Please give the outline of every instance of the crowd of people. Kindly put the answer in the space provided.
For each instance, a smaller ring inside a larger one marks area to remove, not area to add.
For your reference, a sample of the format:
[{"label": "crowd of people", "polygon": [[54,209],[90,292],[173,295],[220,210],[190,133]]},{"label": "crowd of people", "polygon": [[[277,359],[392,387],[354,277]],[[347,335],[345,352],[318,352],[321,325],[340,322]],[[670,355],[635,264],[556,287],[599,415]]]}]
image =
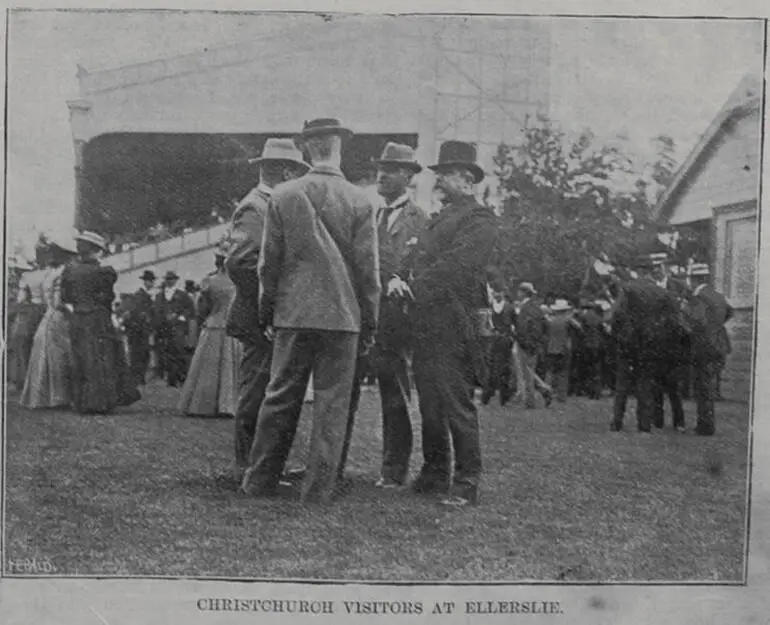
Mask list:
[{"label": "crowd of people", "polygon": [[[111,320],[116,272],[97,261],[107,245],[96,233],[82,232],[75,243],[53,242],[49,269],[24,285],[28,311],[19,310],[13,327],[19,339],[34,326],[28,361],[16,364],[26,371],[20,402],[29,407],[70,406],[80,412],[105,412],[137,400],[156,349],[158,374],[172,387],[181,387],[179,409],[186,414],[234,416],[234,445],[230,483],[257,498],[296,493],[302,501],[329,502],[346,489],[345,468],[362,387],[369,377],[377,381],[382,415],[382,451],[377,488],[405,488],[414,444],[409,407],[416,391],[419,408],[423,465],[410,488],[454,507],[478,503],[482,464],[476,391],[485,405],[498,393],[501,405],[519,401],[524,410],[566,401],[570,393],[597,399],[608,389],[615,391],[612,431],[621,430],[629,393],[637,395],[637,429],[645,434],[663,425],[663,395],[669,396],[675,428],[686,432],[681,397],[690,379],[697,408],[696,435],[714,435],[718,373],[730,348],[725,325],[732,311],[724,297],[709,287],[706,265],[679,272],[674,263],[647,255],[628,268],[597,260],[593,266],[604,297],[590,300],[579,294],[549,294],[541,300],[534,283],[522,281],[509,293],[507,279],[493,264],[498,225],[494,211],[475,200],[475,188],[485,177],[472,144],[452,140],[441,144],[434,170],[441,209],[429,218],[408,192],[414,176],[423,169],[410,146],[388,143],[376,165],[380,207],[341,174],[341,149],[352,132],[335,119],[309,120],[294,139],[269,139],[258,159],[259,183],[235,208],[226,241],[215,252],[215,270],[202,282],[199,293],[177,289],[178,275],[169,271],[156,291],[156,276],[148,269],[141,277],[143,285]],[[310,386],[313,392],[313,421],[306,467],[287,472],[286,463]],[[118,329],[125,330],[128,358],[121,346]]]}]

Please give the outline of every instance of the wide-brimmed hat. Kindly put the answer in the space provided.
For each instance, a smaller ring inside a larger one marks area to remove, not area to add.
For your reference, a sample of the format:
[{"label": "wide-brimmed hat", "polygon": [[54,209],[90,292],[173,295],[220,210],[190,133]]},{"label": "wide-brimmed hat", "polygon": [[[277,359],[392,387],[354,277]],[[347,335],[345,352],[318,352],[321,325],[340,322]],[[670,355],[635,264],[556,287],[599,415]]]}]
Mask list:
[{"label": "wide-brimmed hat", "polygon": [[155,281],[156,279],[156,275],[150,270],[145,270],[140,276],[140,280],[145,281]]},{"label": "wide-brimmed hat", "polygon": [[177,274],[172,270],[168,270],[170,271],[167,271],[164,277],[164,280],[178,280],[179,278],[178,274]]},{"label": "wide-brimmed hat", "polygon": [[529,293],[532,295],[538,294],[534,286],[531,282],[521,282],[517,288],[517,290]]},{"label": "wide-brimmed hat", "polygon": [[551,312],[563,312],[572,309],[571,304],[565,299],[557,299],[550,307]]},{"label": "wide-brimmed hat", "polygon": [[302,159],[302,154],[291,139],[268,138],[263,148],[261,156],[248,160],[252,164],[257,164],[269,162],[284,162],[299,166],[309,170],[310,166]]},{"label": "wide-brimmed hat", "polygon": [[411,170],[415,173],[419,173],[423,167],[416,161],[414,149],[410,146],[393,142],[388,142],[385,147],[379,160],[374,162],[378,165],[397,165]]},{"label": "wide-brimmed hat", "polygon": [[444,142],[440,147],[437,164],[427,167],[435,172],[440,172],[449,168],[458,167],[464,167],[473,173],[474,177],[475,183],[481,182],[485,176],[483,169],[476,163],[477,159],[477,150],[475,144],[454,140]]},{"label": "wide-brimmed hat", "polygon": [[48,242],[53,248],[66,253],[75,254],[77,253],[76,239],[71,233],[64,231],[58,232],[48,237]]},{"label": "wide-brimmed hat", "polygon": [[90,231],[84,231],[75,236],[75,241],[84,241],[89,243],[103,250],[103,251],[107,251],[107,243],[105,239],[100,235],[94,232]]},{"label": "wide-brimmed hat", "polygon": [[185,291],[190,292],[197,292],[200,288],[195,282],[194,280],[189,279],[185,281]]},{"label": "wide-brimmed hat", "polygon": [[304,122],[301,132],[294,137],[294,143],[300,143],[309,137],[333,134],[339,135],[344,139],[350,138],[353,134],[352,130],[342,125],[339,119],[331,118],[319,118]]}]

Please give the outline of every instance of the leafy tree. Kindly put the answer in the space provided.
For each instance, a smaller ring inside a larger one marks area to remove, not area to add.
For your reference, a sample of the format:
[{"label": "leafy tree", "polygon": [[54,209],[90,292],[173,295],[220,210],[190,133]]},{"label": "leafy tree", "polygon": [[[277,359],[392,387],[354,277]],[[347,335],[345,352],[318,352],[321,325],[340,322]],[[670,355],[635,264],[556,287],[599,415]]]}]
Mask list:
[{"label": "leafy tree", "polygon": [[642,239],[655,236],[649,217],[650,207],[646,197],[647,184],[636,175],[632,161],[625,152],[622,141],[615,145],[598,145],[593,133],[586,129],[572,141],[545,116],[539,116],[536,123],[524,129],[524,139],[519,146],[500,145],[495,161],[503,198],[498,263],[512,282],[532,281],[544,292],[551,292],[558,296],[573,298],[584,289],[587,274],[593,259],[604,253],[612,258],[625,260],[634,255]]}]

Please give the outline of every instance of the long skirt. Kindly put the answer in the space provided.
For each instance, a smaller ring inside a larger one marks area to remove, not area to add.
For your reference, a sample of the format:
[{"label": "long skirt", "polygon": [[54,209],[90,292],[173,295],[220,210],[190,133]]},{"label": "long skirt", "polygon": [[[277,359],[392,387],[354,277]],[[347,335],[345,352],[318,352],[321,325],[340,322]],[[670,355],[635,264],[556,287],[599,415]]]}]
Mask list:
[{"label": "long skirt", "polygon": [[64,313],[50,308],[45,314],[35,334],[25,381],[20,403],[27,408],[49,408],[69,406],[71,402],[72,357],[69,333],[69,323]]},{"label": "long skirt", "polygon": [[119,406],[127,406],[139,400],[141,396],[133,381],[121,341],[113,324],[109,311],[75,312],[70,322],[70,331],[73,359],[73,408],[80,413],[89,414],[107,414]]},{"label": "long skirt", "polygon": [[190,415],[215,417],[222,415],[235,415],[238,401],[239,378],[238,374],[242,353],[242,347],[239,341],[226,335],[224,327],[205,327],[202,332],[193,356],[181,394],[178,406],[180,412]]},{"label": "long skirt", "polygon": [[24,303],[20,305],[12,326],[9,331],[8,358],[8,381],[14,384],[20,390],[24,385],[29,364],[29,360],[36,331],[44,315],[44,307],[39,304]]}]

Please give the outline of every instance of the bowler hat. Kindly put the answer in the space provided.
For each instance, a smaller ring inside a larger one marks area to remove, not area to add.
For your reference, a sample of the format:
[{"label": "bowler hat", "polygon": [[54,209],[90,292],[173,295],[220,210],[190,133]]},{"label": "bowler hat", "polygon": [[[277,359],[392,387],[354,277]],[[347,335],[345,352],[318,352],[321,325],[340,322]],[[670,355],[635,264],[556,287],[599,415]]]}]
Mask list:
[{"label": "bowler hat", "polygon": [[268,138],[264,146],[262,153],[260,157],[249,160],[249,163],[256,164],[267,162],[287,162],[292,164],[302,166],[306,171],[311,167],[302,159],[302,154],[291,139]]},{"label": "bowler hat", "polygon": [[179,280],[179,276],[172,270],[168,270],[170,271],[167,271],[164,277],[164,280]]},{"label": "bowler hat", "polygon": [[75,241],[82,241],[87,242],[99,248],[104,251],[108,250],[107,249],[107,244],[105,239],[100,235],[94,232],[88,231],[84,231],[75,236]]},{"label": "bowler hat", "polygon": [[443,143],[440,147],[439,152],[438,163],[428,167],[434,171],[439,172],[448,168],[462,166],[473,172],[475,183],[481,182],[485,176],[483,169],[476,164],[477,156],[477,152],[475,144],[455,140],[451,140]]},{"label": "bowler hat", "polygon": [[143,281],[155,281],[156,279],[156,275],[150,270],[146,270],[141,274],[140,279]]},{"label": "bowler hat", "polygon": [[410,169],[415,173],[422,171],[422,166],[416,161],[414,149],[407,145],[392,142],[388,142],[383,150],[381,158],[375,162],[378,165],[396,165]]},{"label": "bowler hat", "polygon": [[351,137],[353,134],[352,130],[343,126],[339,120],[334,118],[320,118],[307,121],[305,121],[301,132],[293,138],[295,143],[300,142],[310,137],[332,134],[340,135],[344,139]]},{"label": "bowler hat", "polygon": [[190,292],[197,292],[199,289],[198,285],[196,284],[194,280],[186,280],[185,283],[185,291]]}]

